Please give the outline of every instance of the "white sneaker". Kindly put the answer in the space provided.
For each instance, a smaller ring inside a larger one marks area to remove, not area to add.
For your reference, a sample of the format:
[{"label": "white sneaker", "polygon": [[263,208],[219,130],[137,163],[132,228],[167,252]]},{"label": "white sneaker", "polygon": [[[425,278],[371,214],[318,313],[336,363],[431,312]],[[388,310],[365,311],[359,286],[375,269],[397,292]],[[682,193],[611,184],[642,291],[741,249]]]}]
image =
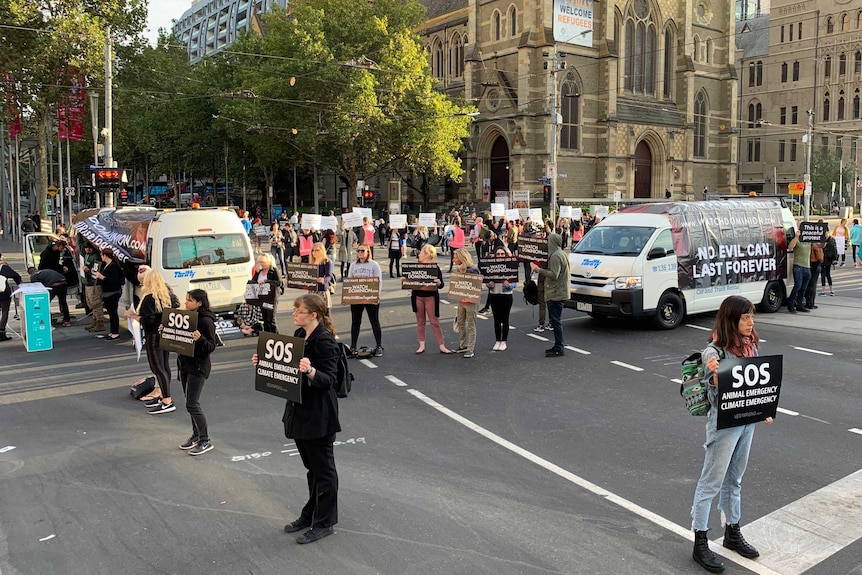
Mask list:
[{"label": "white sneaker", "polygon": [[532,331],[540,333],[545,331],[544,325],[542,324],[540,324]]},{"label": "white sneaker", "polygon": [[501,342],[497,341],[494,345],[492,349],[492,350],[497,351],[500,349]]},{"label": "white sneaker", "polygon": [[503,341],[504,342],[500,342],[499,352],[507,349],[507,342]]}]

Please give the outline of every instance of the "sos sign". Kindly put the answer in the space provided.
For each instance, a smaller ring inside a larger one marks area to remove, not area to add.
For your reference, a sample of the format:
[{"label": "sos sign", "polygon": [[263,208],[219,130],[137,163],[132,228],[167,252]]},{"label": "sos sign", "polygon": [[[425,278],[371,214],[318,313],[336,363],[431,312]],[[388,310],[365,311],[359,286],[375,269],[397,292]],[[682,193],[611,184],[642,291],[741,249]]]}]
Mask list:
[{"label": "sos sign", "polygon": [[160,349],[191,357],[194,356],[195,344],[192,334],[197,330],[198,312],[167,308],[162,311],[162,329],[159,343]]},{"label": "sos sign", "polygon": [[302,403],[302,395],[301,391],[303,375],[299,372],[299,362],[303,355],[305,342],[304,338],[265,332],[261,332],[258,340],[257,349],[258,362],[255,371],[255,390],[298,403]]},{"label": "sos sign", "polygon": [[717,429],[723,429],[757,422],[776,416],[783,371],[783,355],[746,358],[727,357],[719,362],[717,405],[718,410]]}]

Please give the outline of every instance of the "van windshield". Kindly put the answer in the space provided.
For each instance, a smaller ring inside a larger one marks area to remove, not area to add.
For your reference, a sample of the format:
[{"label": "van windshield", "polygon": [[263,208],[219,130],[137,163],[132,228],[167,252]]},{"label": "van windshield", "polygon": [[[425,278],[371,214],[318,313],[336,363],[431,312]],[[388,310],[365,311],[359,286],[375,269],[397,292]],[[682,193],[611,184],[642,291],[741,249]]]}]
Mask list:
[{"label": "van windshield", "polygon": [[574,253],[622,256],[636,256],[641,252],[655,231],[654,227],[599,226],[590,230],[576,246]]},{"label": "van windshield", "polygon": [[162,264],[164,269],[180,269],[219,264],[228,265],[248,262],[251,258],[245,239],[242,234],[216,234],[212,235],[183,236],[166,238],[163,242],[163,260]]}]

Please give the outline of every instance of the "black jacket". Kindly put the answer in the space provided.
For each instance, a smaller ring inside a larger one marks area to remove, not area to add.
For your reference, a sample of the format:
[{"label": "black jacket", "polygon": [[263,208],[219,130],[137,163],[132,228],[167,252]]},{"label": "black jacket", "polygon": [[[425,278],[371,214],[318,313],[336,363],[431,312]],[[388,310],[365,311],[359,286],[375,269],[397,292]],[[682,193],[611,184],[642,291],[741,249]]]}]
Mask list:
[{"label": "black jacket", "polygon": [[440,296],[439,295],[441,290],[445,287],[442,272],[438,265],[437,270],[437,278],[440,279],[440,284],[437,290],[411,290],[411,303],[413,312],[416,313],[417,310],[416,297],[433,297],[435,306],[435,316],[439,317],[440,314],[439,309]]},{"label": "black jacket", "polygon": [[209,377],[211,370],[211,365],[210,354],[216,349],[217,341],[215,322],[216,317],[212,312],[206,311],[200,311],[198,317],[198,321],[197,330],[201,333],[201,337],[195,342],[194,357],[178,355],[178,369],[183,372],[201,375],[205,378]]},{"label": "black jacket", "polygon": [[[310,360],[311,366],[317,370],[313,381],[302,375],[301,387],[302,403],[298,404],[287,400],[283,418],[286,438],[306,440],[318,439],[341,431],[338,415],[338,405],[334,387],[337,374],[337,365],[340,351],[339,345],[333,336],[320,324],[311,334],[305,342],[304,356]],[[294,337],[305,337],[305,330],[301,328],[295,332]]]},{"label": "black jacket", "polygon": [[102,286],[103,294],[110,294],[120,292],[125,281],[123,272],[119,264],[115,259],[108,264],[99,271],[106,277],[100,281],[100,285]]},{"label": "black jacket", "polygon": [[[0,264],[0,275],[1,275],[14,281],[19,287],[22,283],[21,276],[6,264]],[[6,289],[1,291],[0,292],[0,301],[8,300],[11,298],[12,290],[12,286],[7,281]]]},{"label": "black jacket", "polygon": [[[150,293],[144,296],[139,309],[140,322],[146,336],[158,335],[158,328],[162,323],[162,319],[164,308],[157,309],[155,297]],[[171,307],[175,308],[179,308],[179,301],[170,289],[169,294],[171,301]]]}]

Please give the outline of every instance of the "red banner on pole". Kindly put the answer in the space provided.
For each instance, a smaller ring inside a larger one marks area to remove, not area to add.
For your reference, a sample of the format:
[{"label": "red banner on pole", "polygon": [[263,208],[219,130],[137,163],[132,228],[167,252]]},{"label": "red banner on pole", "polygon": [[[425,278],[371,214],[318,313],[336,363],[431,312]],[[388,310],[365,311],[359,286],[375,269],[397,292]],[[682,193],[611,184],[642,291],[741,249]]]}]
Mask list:
[{"label": "red banner on pole", "polygon": [[8,132],[10,139],[14,140],[19,135],[23,132],[20,112],[20,108],[15,97],[14,90],[15,79],[8,74],[4,74],[4,85],[7,103],[7,109],[9,120]]},{"label": "red banner on pole", "polygon": [[58,134],[59,140],[79,141],[83,139],[84,129],[85,101],[85,77],[76,70],[71,69],[68,74],[63,75],[68,79],[69,95],[58,103]]}]

